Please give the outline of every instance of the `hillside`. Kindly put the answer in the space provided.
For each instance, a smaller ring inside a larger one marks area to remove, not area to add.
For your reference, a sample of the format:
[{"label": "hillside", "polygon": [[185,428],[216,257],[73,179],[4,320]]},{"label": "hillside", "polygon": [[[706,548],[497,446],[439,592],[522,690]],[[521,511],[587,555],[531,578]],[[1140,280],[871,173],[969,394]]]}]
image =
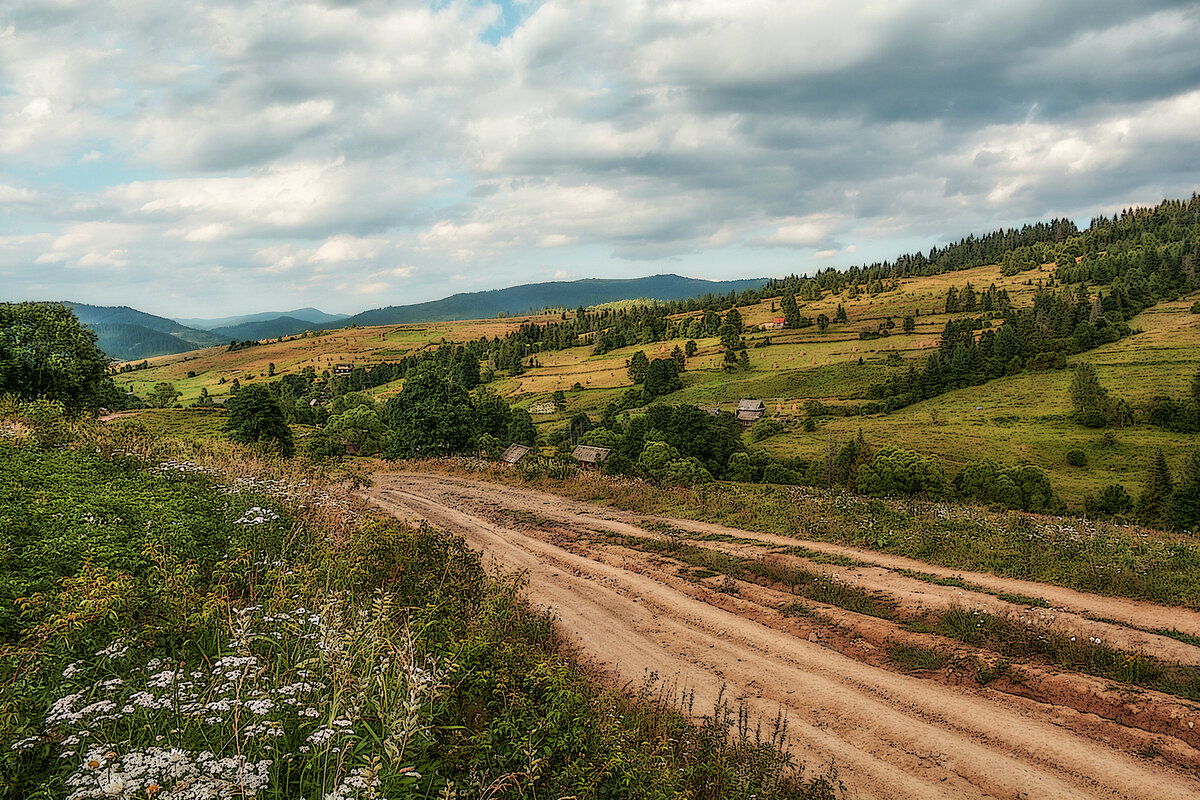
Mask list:
[{"label": "hillside", "polygon": [[396,324],[456,320],[483,319],[501,314],[520,315],[547,308],[567,308],[588,307],[609,302],[645,298],[661,301],[682,299],[710,294],[726,294],[760,286],[766,279],[709,281],[672,275],[658,275],[633,279],[590,279],[530,284],[489,291],[456,294],[441,300],[369,310],[353,316],[347,321],[360,325]]},{"label": "hillside", "polygon": [[114,307],[98,306],[64,301],[64,305],[69,306],[82,323],[97,332],[101,349],[112,358],[119,360],[131,360],[166,354],[174,354],[227,342],[208,332],[188,327],[173,320],[153,315],[125,306]]},{"label": "hillside", "polygon": [[144,326],[118,323],[95,323],[88,326],[97,334],[97,343],[101,350],[114,359],[128,361],[148,358],[168,354],[176,354],[194,350],[196,346],[176,336],[158,331]]},{"label": "hillside", "polygon": [[[238,341],[268,339],[289,336],[309,330],[320,328],[322,324],[289,316],[280,316],[263,320],[251,321],[231,325],[212,328],[209,332],[227,341]],[[340,320],[345,318],[334,318]]]}]

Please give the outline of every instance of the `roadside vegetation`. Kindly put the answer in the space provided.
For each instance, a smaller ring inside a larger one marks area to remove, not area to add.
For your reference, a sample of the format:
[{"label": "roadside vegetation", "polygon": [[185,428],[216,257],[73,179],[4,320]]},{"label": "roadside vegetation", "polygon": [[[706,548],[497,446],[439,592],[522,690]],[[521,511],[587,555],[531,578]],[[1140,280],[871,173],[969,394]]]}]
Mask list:
[{"label": "roadside vegetation", "polygon": [[737,709],[723,704],[694,725],[669,693],[652,683],[630,696],[602,688],[575,663],[547,616],[522,604],[519,584],[490,578],[463,542],[430,528],[388,520],[347,498],[320,468],[241,445],[153,440],[133,421],[102,426],[68,421],[60,408],[5,405],[0,443],[0,528],[4,535],[0,646],[0,796],[15,798],[158,797],[618,797],[829,797],[836,779],[809,778],[780,751],[786,731],[739,729]]}]

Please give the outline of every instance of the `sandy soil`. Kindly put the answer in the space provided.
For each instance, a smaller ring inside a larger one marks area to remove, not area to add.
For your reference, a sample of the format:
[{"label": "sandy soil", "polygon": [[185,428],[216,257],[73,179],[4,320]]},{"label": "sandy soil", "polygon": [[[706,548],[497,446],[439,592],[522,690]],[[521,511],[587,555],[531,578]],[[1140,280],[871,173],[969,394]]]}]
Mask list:
[{"label": "sandy soil", "polygon": [[[851,798],[1200,798],[1200,705],[1067,671],[1025,665],[1018,680],[1002,678],[982,686],[954,660],[943,669],[909,674],[898,672],[883,650],[893,642],[932,645],[985,662],[990,655],[937,637],[905,631],[886,621],[808,602],[818,613],[806,618],[787,617],[778,610],[795,598],[778,587],[687,578],[674,560],[621,545],[606,533],[655,536],[642,525],[658,521],[701,535],[719,533],[754,541],[748,543],[694,542],[744,556],[782,558],[805,564],[805,559],[779,552],[794,545],[855,558],[866,566],[812,566],[888,596],[905,609],[965,607],[1010,614],[1033,625],[1075,631],[1168,660],[1200,664],[1198,648],[1133,628],[1168,628],[1200,634],[1200,614],[1117,598],[1098,597],[1047,585],[952,571],[877,553],[678,520],[660,520],[523,489],[418,473],[380,473],[365,496],[400,517],[422,519],[462,535],[500,570],[527,574],[529,601],[552,609],[566,638],[621,685],[654,675],[664,683],[695,692],[695,712],[710,711],[722,687],[767,726],[783,710],[793,752],[816,770],[833,763]],[[990,590],[1043,598],[1053,609],[1020,607],[989,594],[928,583],[898,574],[899,568],[959,577]],[[1084,618],[1084,614],[1108,618],[1111,624]]]}]

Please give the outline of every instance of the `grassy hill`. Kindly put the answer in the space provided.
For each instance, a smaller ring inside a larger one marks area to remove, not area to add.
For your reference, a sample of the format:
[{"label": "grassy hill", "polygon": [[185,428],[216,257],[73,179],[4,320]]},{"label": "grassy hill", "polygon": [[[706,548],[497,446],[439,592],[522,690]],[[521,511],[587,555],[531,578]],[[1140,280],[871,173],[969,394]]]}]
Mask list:
[{"label": "grassy hill", "polygon": [[[987,457],[1008,465],[1031,463],[1046,469],[1062,498],[1077,508],[1083,496],[1117,480],[1135,494],[1152,448],[1162,446],[1173,468],[1181,464],[1185,449],[1198,439],[1141,424],[1115,431],[1106,444],[1103,431],[1085,428],[1070,418],[1070,369],[1024,373],[959,390],[887,414],[819,418],[812,433],[790,423],[787,433],[747,446],[785,457],[820,458],[830,443],[850,440],[860,430],[872,446],[896,444],[942,459],[951,471],[965,463]],[[769,298],[740,310],[747,325],[751,370],[729,373],[722,370],[722,348],[716,337],[697,339],[698,353],[687,361],[682,390],[661,398],[662,402],[733,408],[741,396],[762,398],[770,415],[797,423],[803,418],[806,399],[832,404],[861,403],[869,386],[903,370],[935,349],[946,320],[958,315],[935,314],[950,285],[994,285],[1007,290],[1015,306],[1031,304],[1038,280],[1049,279],[1051,267],[1007,277],[994,265],[943,275],[903,279],[895,290],[872,296],[829,296],[802,304],[805,315],[833,314],[839,304],[846,310],[847,322],[831,324],[829,329],[762,330],[757,327],[777,316],[778,300]],[[339,329],[232,352],[213,349],[151,360],[151,368],[119,376],[119,382],[134,392],[144,392],[159,381],[171,381],[183,392],[182,403],[194,401],[203,386],[215,397],[227,395],[231,381],[267,381],[270,363],[278,376],[310,367],[319,373],[341,362],[364,366],[397,359],[450,343],[500,336],[524,323],[556,321],[558,314],[541,316]],[[1133,321],[1140,333],[1072,358],[1095,364],[1101,380],[1114,394],[1138,404],[1162,392],[1180,394],[1200,365],[1200,316],[1188,312],[1192,298],[1152,307]],[[517,376],[499,376],[490,386],[515,405],[526,408],[562,389],[568,397],[567,411],[533,417],[543,433],[564,427],[569,417],[582,411],[598,418],[605,405],[632,386],[625,363],[638,349],[662,358],[685,339],[622,348],[597,356],[590,345],[538,354],[538,365]],[[917,314],[914,332],[868,341],[859,339],[860,331],[908,314]],[[1065,452],[1079,448],[1088,453],[1088,467],[1068,466]],[[400,389],[400,381],[371,390],[382,398]]]}]

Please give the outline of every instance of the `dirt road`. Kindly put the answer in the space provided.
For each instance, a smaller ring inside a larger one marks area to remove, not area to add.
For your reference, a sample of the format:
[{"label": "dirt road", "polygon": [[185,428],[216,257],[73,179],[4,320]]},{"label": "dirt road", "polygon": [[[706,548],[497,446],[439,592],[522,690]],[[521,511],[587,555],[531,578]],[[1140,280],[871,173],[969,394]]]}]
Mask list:
[{"label": "dirt road", "polygon": [[[807,562],[782,550],[796,546],[858,559],[853,566],[818,565],[833,580],[852,581],[906,608],[978,607],[1052,629],[1076,631],[1167,660],[1200,664],[1198,648],[1132,627],[1200,632],[1200,614],[1128,600],[1090,596],[1056,587],[954,572],[988,591],[971,591],[917,580],[896,570],[950,573],[921,563],[874,553],[679,520],[663,520],[489,483],[415,473],[380,473],[365,496],[401,518],[419,518],[460,535],[506,572],[527,572],[529,601],[555,610],[562,630],[583,654],[622,683],[655,675],[664,682],[695,691],[695,712],[710,711],[722,686],[767,725],[783,709],[794,754],[814,768],[833,763],[852,798],[1200,798],[1200,705],[1072,672],[1030,666],[984,685],[952,659],[942,667],[904,672],[886,655],[895,643],[934,645],[974,659],[988,656],[958,643],[902,629],[889,621],[814,602],[804,617],[781,613],[795,597],[778,586],[692,574],[666,551],[646,552],[621,537],[655,538],[654,523],[665,523],[720,553]],[[1022,608],[997,598],[991,591],[1045,598],[1052,609]],[[1112,622],[1084,618],[1086,612]]]}]

